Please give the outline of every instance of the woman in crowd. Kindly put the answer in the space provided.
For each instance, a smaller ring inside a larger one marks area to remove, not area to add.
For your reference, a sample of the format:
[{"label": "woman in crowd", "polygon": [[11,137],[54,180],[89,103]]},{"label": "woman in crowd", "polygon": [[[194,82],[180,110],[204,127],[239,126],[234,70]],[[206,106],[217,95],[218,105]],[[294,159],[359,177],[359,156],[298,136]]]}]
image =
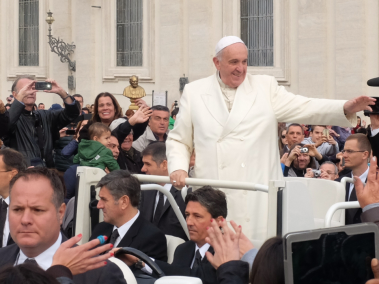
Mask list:
[{"label": "woman in crowd", "polygon": [[288,143],[287,140],[286,136],[287,130],[284,128],[279,128],[278,133],[278,139],[279,151],[282,152],[283,148],[286,148]]},{"label": "woman in crowd", "polygon": [[[107,92],[102,92],[96,97],[94,105],[92,118],[87,125],[83,127],[79,134],[80,134],[79,143],[81,139],[89,139],[88,134],[88,130],[91,124],[96,122],[100,122],[108,126],[115,120],[123,117],[122,110],[118,102],[115,97],[111,94]],[[118,139],[120,146],[124,140],[133,128],[134,136],[134,140],[138,139],[139,136],[143,134],[145,130],[148,123],[148,119],[152,112],[147,105],[142,99],[137,99],[136,103],[140,108],[140,112],[137,111],[129,120],[123,120],[122,122],[113,132]]]}]

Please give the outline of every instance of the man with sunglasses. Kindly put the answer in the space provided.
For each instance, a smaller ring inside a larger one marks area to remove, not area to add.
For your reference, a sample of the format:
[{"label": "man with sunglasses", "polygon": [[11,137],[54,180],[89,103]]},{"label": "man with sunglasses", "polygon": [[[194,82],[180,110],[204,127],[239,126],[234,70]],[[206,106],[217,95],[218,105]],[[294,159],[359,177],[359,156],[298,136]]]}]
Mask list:
[{"label": "man with sunglasses", "polygon": [[[356,175],[363,182],[361,183],[366,183],[369,170],[368,162],[371,152],[371,145],[366,135],[362,134],[353,134],[346,139],[344,150],[342,151],[345,162],[345,167],[350,169],[353,171],[349,174],[341,177],[336,181],[340,181],[343,177],[347,177],[352,178]],[[361,223],[360,217],[362,213],[362,208],[355,208],[353,209],[345,209],[345,225]],[[346,183],[346,201],[357,201],[357,197],[355,188],[353,183]]]}]

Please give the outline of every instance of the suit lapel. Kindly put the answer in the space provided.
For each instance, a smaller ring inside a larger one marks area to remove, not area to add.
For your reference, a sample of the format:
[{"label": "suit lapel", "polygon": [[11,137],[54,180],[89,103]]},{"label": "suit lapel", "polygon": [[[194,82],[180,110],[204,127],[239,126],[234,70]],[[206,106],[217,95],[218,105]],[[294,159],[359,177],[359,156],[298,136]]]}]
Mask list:
[{"label": "suit lapel", "polygon": [[222,133],[220,138],[222,139],[226,136],[238,126],[251,108],[255,100],[257,95],[257,91],[255,86],[252,86],[246,76],[245,80],[243,82],[237,89],[234,102],[229,116],[225,125]]},{"label": "suit lapel", "polygon": [[[171,205],[168,199],[167,199],[164,205],[161,216],[159,217],[161,218],[165,212],[170,206]],[[177,190],[172,186],[170,190],[170,192],[173,196],[175,200],[176,199],[176,195],[178,192],[178,190]]]},{"label": "suit lapel", "polygon": [[148,190],[150,191],[145,191],[143,192],[145,196],[144,197],[144,203],[143,210],[145,211],[143,215],[145,216],[147,220],[151,222],[153,217],[153,212],[154,212],[157,190]]},{"label": "suit lapel", "polygon": [[229,114],[222,95],[220,87],[215,74],[212,78],[212,82],[210,85],[210,87],[206,93],[201,95],[201,97],[205,105],[208,110],[218,123],[222,126],[224,126],[228,118]]},{"label": "suit lapel", "polygon": [[138,233],[141,226],[143,222],[143,218],[140,214],[136,220],[129,229],[125,235],[120,242],[118,246],[121,247],[126,247],[130,246],[134,238]]}]

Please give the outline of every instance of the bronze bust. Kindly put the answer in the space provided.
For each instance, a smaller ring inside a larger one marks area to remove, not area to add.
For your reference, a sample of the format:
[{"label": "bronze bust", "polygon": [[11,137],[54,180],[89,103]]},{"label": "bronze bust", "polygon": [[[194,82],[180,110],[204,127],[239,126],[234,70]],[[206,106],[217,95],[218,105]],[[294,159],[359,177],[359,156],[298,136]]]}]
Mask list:
[{"label": "bronze bust", "polygon": [[146,96],[145,90],[141,87],[138,84],[138,77],[134,75],[129,78],[130,85],[124,89],[123,95],[131,100],[131,104],[129,107],[129,109],[136,110],[138,110],[138,106],[135,105],[135,100],[143,97]]}]

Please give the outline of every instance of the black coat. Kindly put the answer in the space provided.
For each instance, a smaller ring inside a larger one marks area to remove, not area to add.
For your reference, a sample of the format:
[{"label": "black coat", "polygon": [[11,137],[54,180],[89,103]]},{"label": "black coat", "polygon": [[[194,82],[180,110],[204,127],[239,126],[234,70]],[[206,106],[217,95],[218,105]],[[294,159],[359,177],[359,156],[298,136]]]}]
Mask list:
[{"label": "black coat", "polygon": [[249,265],[247,262],[241,261],[229,261],[219,266],[217,270],[217,284],[231,284],[229,283],[238,284],[248,284],[249,282]]},{"label": "black coat", "polygon": [[[15,99],[9,111],[10,120],[8,128],[8,136],[5,141],[5,145],[22,153],[30,164],[30,159],[42,157],[39,145],[36,139],[36,129],[33,118],[31,119],[30,112],[26,111],[24,105]],[[39,123],[42,127],[43,137],[43,155],[45,160],[46,166],[51,168],[54,167],[53,155],[54,141],[59,138],[59,130],[63,128],[79,116],[79,103],[77,102],[72,105],[65,104],[65,108],[60,110],[41,110],[31,111],[32,115]]]},{"label": "black coat", "polygon": [[[191,269],[191,265],[194,258],[196,244],[192,241],[187,241],[177,247],[174,254],[174,258],[172,264],[156,260],[156,262],[166,275],[169,276],[171,275],[197,277],[201,279],[204,284],[212,284],[217,283],[216,269],[209,263],[205,255],[198,269]],[[209,251],[213,254],[214,252],[211,246],[208,251]]]},{"label": "black coat", "polygon": [[[158,227],[165,235],[170,235],[181,238],[187,241],[188,239],[173,209],[168,200],[167,199],[163,208],[162,214],[159,220]],[[157,190],[149,190],[147,191],[142,191],[141,195],[140,210],[141,214],[146,220],[151,222],[153,220],[153,216],[155,205]],[[174,198],[181,212],[185,217],[185,210],[186,206],[180,192],[176,188],[172,186],[170,191]]]},{"label": "black coat", "polygon": [[[114,284],[118,284],[126,283],[122,273],[120,269],[116,265],[111,262],[107,262],[107,265],[101,268],[95,269],[82,274],[76,275],[73,277],[74,283],[81,284],[101,284],[105,283]],[[11,245],[0,249],[0,269],[5,266],[10,265],[14,265],[20,250],[16,243]],[[68,239],[62,234],[62,243]]]},{"label": "black coat", "polygon": [[371,137],[371,129],[368,129],[368,135],[367,135],[371,145],[373,153],[373,157],[374,156],[378,158],[379,158],[379,134],[378,134],[373,137]]},{"label": "black coat", "polygon": [[9,119],[9,112],[7,111],[4,112],[6,113],[0,114],[0,139],[3,139],[4,135],[5,137],[8,131]]},{"label": "black coat", "polygon": [[[361,223],[361,219],[362,209],[360,208],[355,208],[351,209],[345,209],[345,225],[356,224]],[[356,196],[355,186],[352,191],[349,200],[350,183],[346,183],[346,187],[345,189],[346,193],[345,197],[345,201],[357,201],[357,199],[351,197]],[[345,177],[351,178],[351,173],[348,174],[340,177],[339,178],[335,180],[339,182]]]},{"label": "black coat", "polygon": [[[118,246],[119,247],[131,247],[137,249],[141,251],[150,257],[163,261],[167,261],[167,244],[165,236],[160,230],[153,225],[147,221],[146,221],[140,214],[128,231],[122,239]],[[97,238],[100,235],[104,235],[108,237],[107,243],[109,242],[114,226],[110,224],[105,222],[100,222],[95,228],[91,235],[90,240]]]},{"label": "black coat", "polygon": [[73,165],[73,161],[74,155],[70,157],[66,157],[62,155],[61,154],[62,149],[73,140],[73,136],[65,136],[55,141],[55,151],[54,156],[55,168],[60,171],[65,172],[69,167]]},{"label": "black coat", "polygon": [[133,153],[133,157],[128,154],[124,150],[120,149],[120,153],[117,160],[121,170],[127,170],[131,173],[142,174],[141,170],[143,166],[142,158],[140,152],[134,149]]}]

